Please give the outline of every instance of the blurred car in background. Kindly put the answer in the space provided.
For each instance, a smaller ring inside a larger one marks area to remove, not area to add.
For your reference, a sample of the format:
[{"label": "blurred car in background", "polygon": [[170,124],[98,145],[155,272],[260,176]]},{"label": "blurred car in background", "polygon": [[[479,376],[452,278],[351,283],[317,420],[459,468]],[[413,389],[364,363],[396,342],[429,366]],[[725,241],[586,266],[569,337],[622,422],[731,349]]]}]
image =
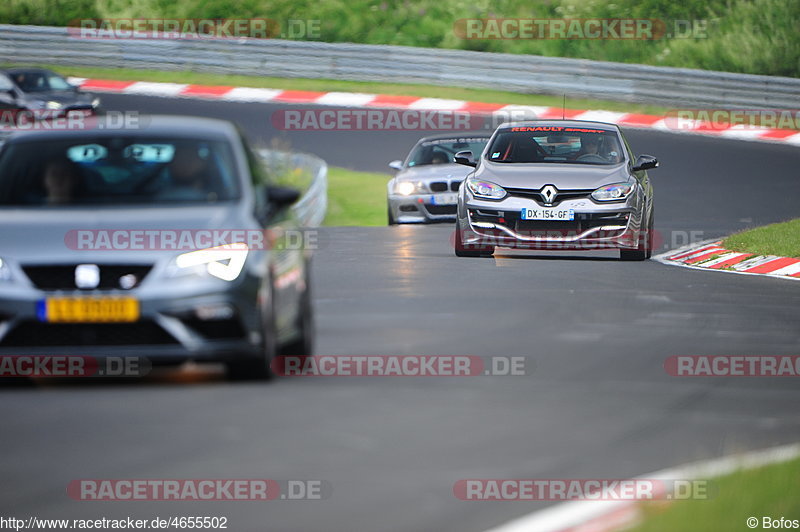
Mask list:
[{"label": "blurred car in background", "polygon": [[279,236],[297,226],[290,206],[300,197],[297,190],[274,186],[238,130],[228,121],[185,117],[151,117],[137,129],[109,130],[26,131],[14,134],[0,149],[0,216],[4,221],[0,239],[0,355],[82,355],[100,357],[123,354],[145,357],[152,365],[199,361],[225,362],[232,378],[266,378],[276,349],[299,356],[310,355],[314,345],[308,256],[303,246],[276,246]]},{"label": "blurred car in background", "polygon": [[394,178],[389,181],[387,190],[388,208],[388,224],[446,222],[451,222],[455,220],[458,187],[470,170],[454,162],[454,157],[457,152],[466,150],[476,153],[482,152],[489,138],[486,134],[466,134],[464,135],[439,135],[422,138],[412,149],[405,161],[396,160],[389,163],[390,168],[399,171]]},{"label": "blurred car in background", "polygon": [[0,70],[0,111],[19,113],[37,118],[52,118],[73,113],[88,115],[98,113],[100,100],[91,94],[82,92],[79,88],[72,85],[63,77],[49,70],[38,68],[19,67]]}]

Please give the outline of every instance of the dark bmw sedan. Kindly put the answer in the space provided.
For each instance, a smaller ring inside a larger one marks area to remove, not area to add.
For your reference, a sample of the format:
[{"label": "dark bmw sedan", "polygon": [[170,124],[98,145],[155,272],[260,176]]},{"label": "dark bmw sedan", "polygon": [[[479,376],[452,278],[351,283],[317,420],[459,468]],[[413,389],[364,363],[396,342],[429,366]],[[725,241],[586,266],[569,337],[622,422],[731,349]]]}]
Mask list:
[{"label": "dark bmw sedan", "polygon": [[300,356],[312,354],[313,332],[308,257],[302,246],[281,246],[280,235],[296,226],[291,206],[300,196],[296,190],[274,186],[236,127],[226,121],[180,117],[151,117],[134,130],[24,131],[10,137],[0,151],[0,356],[43,355],[142,356],[151,364],[173,364],[188,360],[224,362],[233,378],[265,378],[277,349]]},{"label": "dark bmw sedan", "polygon": [[63,77],[47,69],[19,67],[0,70],[0,111],[22,117],[49,118],[64,116],[70,113],[79,113],[85,115],[95,114],[99,109],[100,99],[72,85]]}]

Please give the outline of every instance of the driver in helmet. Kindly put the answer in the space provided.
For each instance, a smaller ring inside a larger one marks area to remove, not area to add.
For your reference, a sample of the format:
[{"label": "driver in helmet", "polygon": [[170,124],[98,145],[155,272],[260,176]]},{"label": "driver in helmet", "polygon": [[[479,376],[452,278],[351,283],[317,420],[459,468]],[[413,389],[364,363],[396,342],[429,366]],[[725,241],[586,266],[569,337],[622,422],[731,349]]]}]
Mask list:
[{"label": "driver in helmet", "polygon": [[587,136],[581,137],[581,147],[573,159],[577,159],[584,155],[595,155],[601,157],[600,150],[600,135],[591,135]]}]

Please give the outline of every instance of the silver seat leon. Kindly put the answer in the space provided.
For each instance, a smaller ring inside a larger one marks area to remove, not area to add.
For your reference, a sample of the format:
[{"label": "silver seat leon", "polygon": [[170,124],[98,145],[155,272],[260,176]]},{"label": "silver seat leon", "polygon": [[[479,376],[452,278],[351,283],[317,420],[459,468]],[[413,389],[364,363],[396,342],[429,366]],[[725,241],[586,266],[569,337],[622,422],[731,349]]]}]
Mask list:
[{"label": "silver seat leon", "polygon": [[224,362],[234,378],[268,378],[271,360],[280,347],[299,355],[310,355],[312,335],[308,256],[302,246],[277,246],[274,236],[296,225],[290,205],[298,198],[298,191],[273,185],[236,126],[226,121],[183,117],[151,117],[138,128],[32,131],[11,135],[0,151],[0,356],[141,356],[151,364],[173,364],[189,360]]}]

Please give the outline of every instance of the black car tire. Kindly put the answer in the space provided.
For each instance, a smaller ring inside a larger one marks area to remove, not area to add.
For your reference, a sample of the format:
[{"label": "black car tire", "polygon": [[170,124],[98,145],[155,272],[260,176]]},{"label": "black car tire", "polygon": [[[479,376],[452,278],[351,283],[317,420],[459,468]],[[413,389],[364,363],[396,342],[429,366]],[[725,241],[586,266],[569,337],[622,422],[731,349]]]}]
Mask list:
[{"label": "black car tire", "polygon": [[469,246],[469,248],[465,247],[460,237],[458,229],[454,234],[454,252],[457,257],[487,257],[493,255],[496,246]]},{"label": "black car tire", "polygon": [[653,245],[652,241],[653,213],[652,210],[647,223],[645,230],[640,232],[639,242],[637,248],[633,249],[620,249],[620,260],[625,261],[643,261],[649,259],[652,254],[652,249]]},{"label": "black car tire", "polygon": [[[277,344],[277,330],[275,324],[274,297],[271,296],[269,310],[263,320],[262,334],[263,338],[260,356],[247,359],[239,359],[226,363],[228,378],[233,381],[267,381],[273,377],[271,366],[278,349]],[[274,285],[271,284],[272,295],[274,293]]]},{"label": "black car tire", "polygon": [[290,343],[280,347],[279,351],[280,355],[286,356],[307,357],[313,357],[315,332],[313,306],[311,294],[310,277],[308,273],[311,265],[307,263],[305,280],[306,288],[302,296],[301,303],[301,308],[298,318],[297,327],[299,331],[298,337]]}]

